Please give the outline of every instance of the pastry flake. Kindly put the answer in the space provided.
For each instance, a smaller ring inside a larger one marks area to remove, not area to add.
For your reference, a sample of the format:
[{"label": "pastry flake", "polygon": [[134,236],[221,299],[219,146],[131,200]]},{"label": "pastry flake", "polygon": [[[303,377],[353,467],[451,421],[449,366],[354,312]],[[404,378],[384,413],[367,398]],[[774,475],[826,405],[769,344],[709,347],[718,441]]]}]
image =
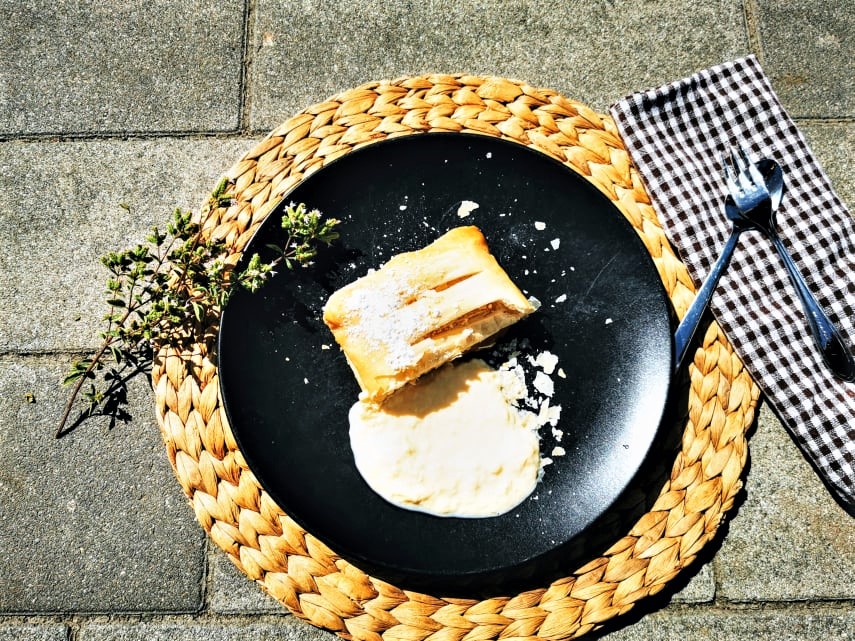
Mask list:
[{"label": "pastry flake", "polygon": [[472,225],[451,230],[423,249],[396,255],[380,268],[333,293],[324,308],[323,319],[342,349],[367,400],[378,401],[422,375],[457,357],[535,310],[534,306],[511,280],[492,255],[480,230]]}]

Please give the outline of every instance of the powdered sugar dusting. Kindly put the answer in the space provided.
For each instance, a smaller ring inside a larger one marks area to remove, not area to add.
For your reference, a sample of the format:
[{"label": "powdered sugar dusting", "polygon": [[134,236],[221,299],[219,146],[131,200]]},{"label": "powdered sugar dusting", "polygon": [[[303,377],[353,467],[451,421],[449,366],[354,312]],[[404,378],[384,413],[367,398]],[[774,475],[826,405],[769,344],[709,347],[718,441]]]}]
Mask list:
[{"label": "powdered sugar dusting", "polygon": [[379,322],[357,323],[352,324],[350,331],[375,349],[386,349],[388,363],[398,372],[415,364],[419,356],[412,345],[412,338],[424,324],[424,319],[412,313],[407,313],[404,301],[416,295],[416,289],[403,277],[389,269],[389,277],[370,290],[355,289],[349,294],[348,307],[357,318],[374,318]]}]

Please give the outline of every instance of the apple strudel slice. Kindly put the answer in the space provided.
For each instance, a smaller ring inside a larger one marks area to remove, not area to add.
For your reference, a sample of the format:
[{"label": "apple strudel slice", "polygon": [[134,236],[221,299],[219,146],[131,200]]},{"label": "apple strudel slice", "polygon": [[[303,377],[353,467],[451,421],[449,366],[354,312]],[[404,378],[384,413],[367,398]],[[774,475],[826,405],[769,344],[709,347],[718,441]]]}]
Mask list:
[{"label": "apple strudel slice", "polygon": [[535,307],[511,280],[490,252],[483,234],[476,226],[454,228],[423,249],[396,255],[380,268],[333,293],[324,308],[323,318],[343,351],[367,400],[379,401],[423,374],[453,359],[534,311]]}]

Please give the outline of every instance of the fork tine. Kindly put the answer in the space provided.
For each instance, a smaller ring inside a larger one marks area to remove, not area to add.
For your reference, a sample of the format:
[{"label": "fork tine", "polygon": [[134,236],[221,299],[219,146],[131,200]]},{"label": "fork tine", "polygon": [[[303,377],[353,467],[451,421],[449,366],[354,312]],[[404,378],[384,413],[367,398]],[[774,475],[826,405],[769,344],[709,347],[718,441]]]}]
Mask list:
[{"label": "fork tine", "polygon": [[731,165],[739,172],[744,171],[744,164],[745,160],[743,156],[739,153],[742,149],[739,147],[731,147],[730,152],[730,157]]},{"label": "fork tine", "polygon": [[731,162],[734,167],[738,169],[737,176],[739,187],[739,191],[746,191],[752,189],[752,183],[748,169],[749,164],[747,157],[744,156],[744,150],[739,148],[735,149],[731,149]]},{"label": "fork tine", "polygon": [[742,146],[738,146],[738,156],[740,160],[740,171],[748,185],[755,188],[761,188],[764,184],[764,180],[762,175],[759,171],[754,163],[750,159],[748,152]]},{"label": "fork tine", "polygon": [[740,145],[736,147],[734,152],[737,156],[740,162],[740,171],[746,171],[750,165],[750,160],[749,156],[744,147]]},{"label": "fork tine", "polygon": [[729,162],[724,152],[720,152],[720,156],[721,164],[723,169],[727,188],[731,193],[735,191],[742,191],[737,181],[732,164],[732,162]]},{"label": "fork tine", "polygon": [[748,153],[740,146],[740,153],[746,164],[747,170],[750,175],[753,182],[756,187],[764,186],[764,179],[761,173],[755,164],[751,162]]}]

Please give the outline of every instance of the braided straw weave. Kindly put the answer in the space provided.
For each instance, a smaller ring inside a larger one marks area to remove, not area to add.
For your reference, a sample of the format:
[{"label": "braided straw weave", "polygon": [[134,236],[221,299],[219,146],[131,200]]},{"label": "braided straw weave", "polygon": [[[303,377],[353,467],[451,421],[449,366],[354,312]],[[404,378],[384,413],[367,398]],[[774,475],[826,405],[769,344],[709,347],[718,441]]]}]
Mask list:
[{"label": "braided straw weave", "polygon": [[[661,591],[711,540],[739,490],[747,455],[746,437],[760,394],[715,323],[709,326],[691,365],[687,425],[669,478],[651,509],[603,555],[544,588],[486,600],[447,599],[403,590],[368,575],[342,559],[290,519],[260,486],[231,435],[219,396],[214,327],[189,348],[163,347],[153,369],[158,417],[170,460],[201,525],[239,568],[297,616],[348,639],[422,641],[509,639],[567,639],[582,636],[630,609],[638,600]],[[695,296],[690,277],[666,240],[647,195],[610,119],[554,92],[499,78],[433,75],[366,84],[311,107],[286,121],[237,162],[226,175],[233,198],[228,206],[206,205],[201,212],[204,234],[227,241],[235,261],[254,231],[283,195],[309,173],[358,146],[389,137],[429,131],[467,132],[507,138],[546,152],[584,175],[612,200],[644,240],[680,317]]]}]

